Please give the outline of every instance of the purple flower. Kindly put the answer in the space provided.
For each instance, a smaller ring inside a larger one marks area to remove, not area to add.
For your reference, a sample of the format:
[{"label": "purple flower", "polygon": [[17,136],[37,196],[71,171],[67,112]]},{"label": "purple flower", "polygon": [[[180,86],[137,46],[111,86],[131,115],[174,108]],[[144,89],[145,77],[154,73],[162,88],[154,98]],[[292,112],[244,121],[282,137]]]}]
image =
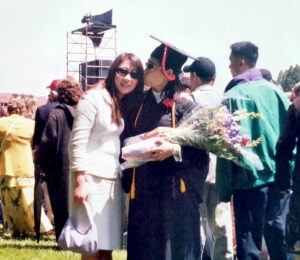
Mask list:
[{"label": "purple flower", "polygon": [[234,137],[238,135],[239,135],[239,129],[235,128],[232,129],[231,128],[228,134],[230,138]]},{"label": "purple flower", "polygon": [[223,126],[228,127],[233,126],[231,125],[235,125],[235,121],[232,117],[228,117],[225,123],[223,123]]}]

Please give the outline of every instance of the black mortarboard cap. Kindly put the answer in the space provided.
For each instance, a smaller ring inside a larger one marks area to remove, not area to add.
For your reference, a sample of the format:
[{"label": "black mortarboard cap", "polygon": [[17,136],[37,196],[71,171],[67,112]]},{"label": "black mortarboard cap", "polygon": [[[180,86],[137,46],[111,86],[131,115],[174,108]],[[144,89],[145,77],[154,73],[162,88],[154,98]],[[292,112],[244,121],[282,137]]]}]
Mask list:
[{"label": "black mortarboard cap", "polygon": [[195,58],[171,44],[158,38],[151,35],[149,36],[152,37],[152,38],[162,43],[156,48],[154,50],[151,54],[151,58],[152,57],[156,59],[161,63],[164,76],[169,80],[174,80],[174,78],[169,78],[165,73],[165,69],[172,69],[174,73],[174,74],[178,74],[181,72],[181,68],[186,61],[188,57],[195,59]]}]

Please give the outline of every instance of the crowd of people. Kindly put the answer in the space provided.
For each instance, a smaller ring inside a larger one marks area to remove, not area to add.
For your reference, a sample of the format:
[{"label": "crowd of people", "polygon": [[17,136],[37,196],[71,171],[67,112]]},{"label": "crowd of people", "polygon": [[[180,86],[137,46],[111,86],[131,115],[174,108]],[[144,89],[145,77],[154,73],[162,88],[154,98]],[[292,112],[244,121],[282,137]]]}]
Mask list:
[{"label": "crowd of people", "polygon": [[[127,230],[127,260],[158,259],[186,260],[191,259],[231,259],[248,260],[263,259],[263,239],[271,260],[297,259],[296,254],[300,252],[300,194],[299,185],[300,82],[294,87],[292,103],[274,80],[268,70],[255,68],[259,53],[256,45],[248,41],[235,43],[230,46],[229,67],[232,77],[221,96],[214,85],[217,74],[214,62],[206,57],[198,57],[189,65],[185,65],[189,55],[161,40],[159,46],[152,51],[144,69],[141,60],[133,53],[121,53],[113,62],[109,69],[107,78],[83,93],[79,83],[72,77],[53,81],[49,87],[50,92],[48,103],[36,109],[36,103],[21,96],[12,98],[8,105],[7,116],[4,111],[0,121],[0,193],[4,228],[15,237],[32,233],[38,224],[43,234],[53,228],[42,207],[40,221],[34,223],[34,214],[38,211],[33,202],[38,180],[43,180],[47,185],[53,216],[54,231],[57,241],[69,216],[82,222],[82,209],[88,205],[97,227],[97,253],[82,254],[82,259],[112,259],[112,251],[122,248],[123,232]],[[174,128],[197,107],[212,108],[224,104],[230,112],[242,110],[262,114],[263,120],[244,120],[239,123],[252,141],[260,138],[260,143],[252,148],[263,164],[263,169],[258,169],[253,165],[246,169],[228,160],[219,158],[203,149],[176,144],[165,139],[163,133],[165,127]],[[137,167],[121,171],[120,149],[139,135],[144,139],[159,136],[155,147],[148,153],[153,160]],[[182,84],[181,72],[189,73],[189,84]]]},{"label": "crowd of people", "polygon": [[[0,117],[0,149],[1,153],[0,160],[0,183],[1,203],[3,215],[3,225],[5,232],[14,237],[25,237],[30,233],[34,233],[34,211],[33,207],[34,195],[34,170],[33,155],[31,147],[31,142],[34,131],[34,120],[27,118],[26,100],[21,96],[15,96],[9,101],[7,109],[7,116]],[[47,232],[51,230],[52,226],[43,209],[41,215],[41,232]]]}]

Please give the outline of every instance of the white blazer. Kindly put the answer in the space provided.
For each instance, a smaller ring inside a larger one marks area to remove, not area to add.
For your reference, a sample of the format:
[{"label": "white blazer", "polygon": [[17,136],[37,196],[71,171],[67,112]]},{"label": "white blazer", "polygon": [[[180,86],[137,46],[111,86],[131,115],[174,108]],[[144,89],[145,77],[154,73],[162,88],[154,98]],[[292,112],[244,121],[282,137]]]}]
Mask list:
[{"label": "white blazer", "polygon": [[112,100],[110,95],[105,88],[96,88],[90,90],[84,94],[78,104],[72,132],[69,145],[69,150],[70,166],[71,172],[79,171],[83,171],[88,174],[106,178],[117,178],[119,173],[120,138],[119,138],[124,128],[124,123],[122,119],[121,126],[117,126],[112,120],[112,112],[111,108]]}]

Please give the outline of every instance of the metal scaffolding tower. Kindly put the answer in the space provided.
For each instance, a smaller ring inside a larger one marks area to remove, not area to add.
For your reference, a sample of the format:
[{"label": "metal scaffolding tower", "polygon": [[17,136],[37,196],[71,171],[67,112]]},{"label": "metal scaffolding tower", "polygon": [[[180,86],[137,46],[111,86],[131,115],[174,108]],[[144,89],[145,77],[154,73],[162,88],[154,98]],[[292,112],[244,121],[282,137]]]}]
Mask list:
[{"label": "metal scaffolding tower", "polygon": [[72,76],[79,79],[81,86],[85,89],[89,88],[92,85],[103,79],[107,76],[108,70],[112,62],[116,56],[116,26],[111,24],[112,16],[112,10],[111,10],[103,14],[94,16],[83,16],[82,22],[87,24],[85,26],[67,33],[67,75]]}]

